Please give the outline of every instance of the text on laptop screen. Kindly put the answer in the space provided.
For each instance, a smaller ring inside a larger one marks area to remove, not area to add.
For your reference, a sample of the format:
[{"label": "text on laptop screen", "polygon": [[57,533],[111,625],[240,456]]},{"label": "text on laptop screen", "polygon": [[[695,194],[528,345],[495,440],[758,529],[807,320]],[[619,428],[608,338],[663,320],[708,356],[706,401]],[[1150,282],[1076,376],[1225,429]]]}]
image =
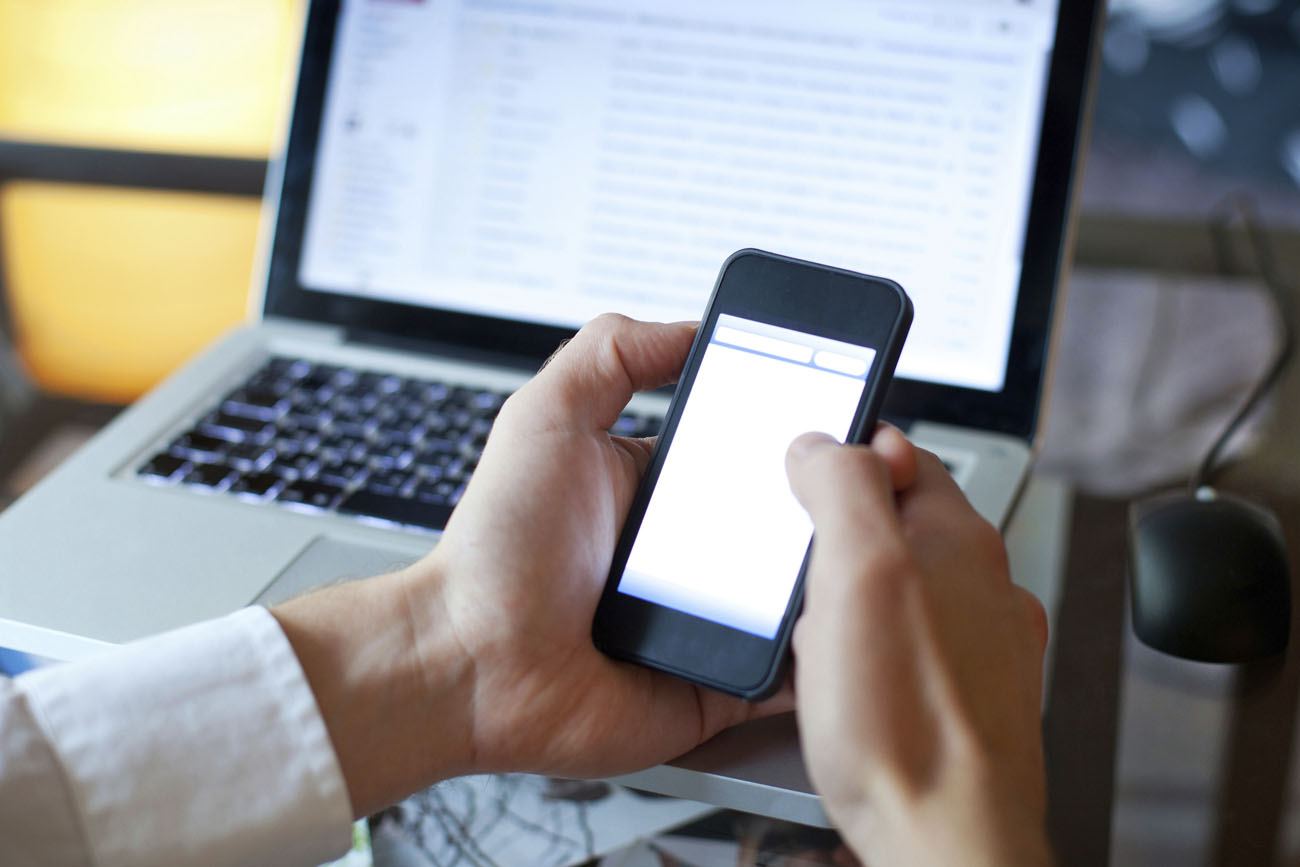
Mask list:
[{"label": "text on laptop screen", "polygon": [[995,391],[1004,381],[1056,11],[1054,0],[833,0],[821,3],[687,2],[509,2],[505,0],[358,0],[344,4],[336,34],[298,277],[306,288],[573,328],[609,309],[651,321],[698,318],[723,260],[738,248],[753,247],[887,277],[902,284],[915,302],[915,321],[896,373],[901,377]]}]

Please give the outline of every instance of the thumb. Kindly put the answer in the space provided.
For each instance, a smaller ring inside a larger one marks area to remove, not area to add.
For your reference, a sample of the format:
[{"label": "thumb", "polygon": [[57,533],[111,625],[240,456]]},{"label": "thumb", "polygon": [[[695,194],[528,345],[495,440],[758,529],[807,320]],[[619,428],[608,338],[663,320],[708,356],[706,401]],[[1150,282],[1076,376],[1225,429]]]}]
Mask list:
[{"label": "thumb", "polygon": [[831,543],[834,547],[869,548],[874,542],[895,539],[899,532],[891,468],[882,456],[868,446],[842,445],[824,433],[808,433],[794,440],[786,454],[786,468],[792,491],[811,517],[820,543]]},{"label": "thumb", "polygon": [[539,423],[577,430],[604,430],[612,426],[634,393],[670,384],[680,375],[696,331],[695,323],[654,323],[637,321],[617,314],[604,314],[586,325],[557,351],[539,373],[511,398],[515,407],[525,407],[525,417],[533,424]]}]

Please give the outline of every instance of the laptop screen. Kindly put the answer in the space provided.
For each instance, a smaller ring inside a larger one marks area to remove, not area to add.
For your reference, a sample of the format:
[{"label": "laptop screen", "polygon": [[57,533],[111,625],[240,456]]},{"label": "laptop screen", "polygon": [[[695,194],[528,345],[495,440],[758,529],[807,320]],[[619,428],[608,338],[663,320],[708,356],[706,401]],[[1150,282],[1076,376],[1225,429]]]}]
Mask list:
[{"label": "laptop screen", "polygon": [[745,246],[894,278],[915,301],[916,318],[884,410],[896,422],[924,419],[1032,438],[1046,369],[1052,315],[1085,112],[1084,99],[1102,0],[822,0],[800,4],[618,0],[311,0],[286,150],[268,177],[271,235],[263,311],[268,317],[340,326],[348,337],[532,367],[586,320],[610,310],[657,321],[699,318],[725,256]]},{"label": "laptop screen", "polygon": [[915,303],[915,324],[897,370],[902,377],[995,392],[1004,383],[1056,13],[1055,0],[830,0],[818,3],[589,0],[562,2],[356,0],[344,3],[334,37],[298,278],[309,289],[572,328],[607,310],[666,322],[699,317],[725,256],[742,247],[755,247],[895,279]]}]

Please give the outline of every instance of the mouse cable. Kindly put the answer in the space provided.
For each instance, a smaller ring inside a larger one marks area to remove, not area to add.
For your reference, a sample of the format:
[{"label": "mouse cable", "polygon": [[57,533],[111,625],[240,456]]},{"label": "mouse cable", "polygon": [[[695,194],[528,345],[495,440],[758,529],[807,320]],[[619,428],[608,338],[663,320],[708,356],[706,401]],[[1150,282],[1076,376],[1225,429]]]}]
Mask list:
[{"label": "mouse cable", "polygon": [[1295,310],[1291,296],[1293,288],[1284,281],[1271,245],[1263,229],[1252,200],[1241,192],[1230,195],[1215,208],[1216,214],[1210,225],[1213,240],[1222,271],[1226,272],[1231,240],[1228,233],[1235,210],[1251,249],[1256,273],[1271,296],[1280,324],[1280,343],[1274,360],[1206,454],[1190,482],[1191,491],[1195,491],[1209,484],[1223,450],[1232,437],[1278,382],[1294,354],[1295,342]]}]

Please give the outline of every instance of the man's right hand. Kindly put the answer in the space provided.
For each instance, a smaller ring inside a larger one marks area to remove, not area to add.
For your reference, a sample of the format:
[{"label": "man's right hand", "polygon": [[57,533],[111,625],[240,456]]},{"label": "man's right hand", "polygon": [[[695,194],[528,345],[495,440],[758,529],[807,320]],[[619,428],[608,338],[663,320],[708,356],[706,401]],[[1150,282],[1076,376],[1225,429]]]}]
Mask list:
[{"label": "man's right hand", "polygon": [[815,523],[815,536],[802,616],[794,634],[795,686],[804,752],[812,780],[849,845],[871,866],[935,864],[1040,865],[1052,861],[1045,837],[1045,789],[1040,722],[1042,663],[1047,631],[1046,616],[1036,598],[1010,581],[1005,549],[998,532],[975,512],[936,456],[916,449],[914,480],[896,495],[899,454],[913,448],[896,429],[881,427],[872,446],[843,446],[820,434],[807,434],[793,443],[786,460],[792,489]]}]

